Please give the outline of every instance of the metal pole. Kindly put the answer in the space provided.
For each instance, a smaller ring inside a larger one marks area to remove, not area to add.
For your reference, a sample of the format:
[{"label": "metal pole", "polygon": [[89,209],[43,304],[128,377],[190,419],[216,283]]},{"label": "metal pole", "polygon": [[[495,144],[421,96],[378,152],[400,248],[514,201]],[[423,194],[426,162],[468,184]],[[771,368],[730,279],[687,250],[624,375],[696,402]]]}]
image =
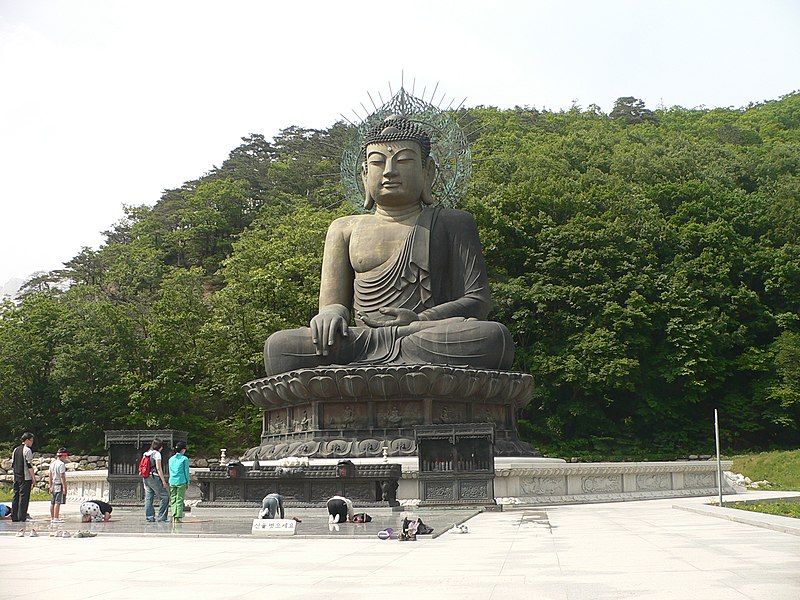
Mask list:
[{"label": "metal pole", "polygon": [[716,445],[717,471],[718,486],[719,506],[723,507],[722,492],[722,479],[723,475],[721,465],[720,446],[719,435],[718,412],[716,408],[714,410],[715,438]]}]

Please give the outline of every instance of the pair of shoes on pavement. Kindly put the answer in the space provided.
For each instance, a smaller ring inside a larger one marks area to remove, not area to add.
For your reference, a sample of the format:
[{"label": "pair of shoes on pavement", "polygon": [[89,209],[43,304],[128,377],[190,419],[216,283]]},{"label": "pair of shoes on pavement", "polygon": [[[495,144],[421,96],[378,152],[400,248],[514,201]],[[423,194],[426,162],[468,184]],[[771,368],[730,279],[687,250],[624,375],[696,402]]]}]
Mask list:
[{"label": "pair of shoes on pavement", "polygon": [[[32,528],[30,532],[29,537],[39,537],[39,535],[36,530]],[[19,531],[16,535],[16,537],[25,537],[26,533],[25,529]]]},{"label": "pair of shoes on pavement", "polygon": [[85,538],[96,537],[97,533],[86,530],[82,530],[78,531],[75,537],[80,538]]}]

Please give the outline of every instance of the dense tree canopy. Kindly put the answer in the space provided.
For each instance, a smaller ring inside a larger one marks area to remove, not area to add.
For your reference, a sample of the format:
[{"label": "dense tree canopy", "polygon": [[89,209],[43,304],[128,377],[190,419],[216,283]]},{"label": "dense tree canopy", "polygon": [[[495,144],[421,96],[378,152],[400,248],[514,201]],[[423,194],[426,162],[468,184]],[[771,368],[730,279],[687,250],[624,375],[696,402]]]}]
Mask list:
[{"label": "dense tree canopy", "polygon": [[[533,374],[537,390],[520,423],[523,435],[547,452],[610,455],[652,453],[668,455],[709,450],[712,408],[720,408],[727,449],[765,448],[800,444],[800,93],[741,109],[648,109],[634,97],[619,98],[609,116],[594,106],[561,112],[475,108],[459,114],[474,125],[474,175],[461,206],[476,214],[496,302],[493,318],[508,324],[517,343],[516,367]],[[261,350],[265,336],[278,329],[304,325],[315,312],[323,241],[328,222],[355,209],[344,200],[336,176],[347,127],[340,123],[324,131],[290,127],[270,141],[259,135],[246,136],[220,168],[165,194],[154,206],[126,207],[126,217],[105,233],[106,241],[99,251],[85,248],[59,271],[40,276],[26,287],[21,301],[0,306],[0,437],[9,441],[30,428],[46,449],[65,444],[76,450],[98,449],[107,428],[156,427],[188,429],[195,449],[244,448],[258,440],[259,413],[241,394],[240,384],[262,375]]]}]

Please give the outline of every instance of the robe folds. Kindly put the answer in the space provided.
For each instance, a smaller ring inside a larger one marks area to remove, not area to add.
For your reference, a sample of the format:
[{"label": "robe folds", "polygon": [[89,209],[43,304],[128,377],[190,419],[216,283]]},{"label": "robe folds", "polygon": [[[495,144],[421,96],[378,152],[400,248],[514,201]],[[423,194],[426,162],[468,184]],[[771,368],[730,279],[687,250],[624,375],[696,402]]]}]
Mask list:
[{"label": "robe folds", "polygon": [[[354,282],[353,308],[356,326],[350,328],[348,337],[338,339],[328,356],[317,355],[308,327],[276,332],[265,342],[264,359],[268,375],[324,365],[437,364],[488,369],[508,369],[513,359],[513,343],[507,329],[501,324],[485,320],[491,306],[486,270],[475,223],[471,215],[463,211],[436,206],[424,208],[404,242],[384,265],[368,273],[357,273]],[[369,327],[361,320],[363,315],[379,322],[394,318],[379,312],[384,307],[404,308],[416,312],[422,321],[436,321],[453,317],[465,317],[468,321],[444,323],[404,335],[406,329],[395,326]]]}]

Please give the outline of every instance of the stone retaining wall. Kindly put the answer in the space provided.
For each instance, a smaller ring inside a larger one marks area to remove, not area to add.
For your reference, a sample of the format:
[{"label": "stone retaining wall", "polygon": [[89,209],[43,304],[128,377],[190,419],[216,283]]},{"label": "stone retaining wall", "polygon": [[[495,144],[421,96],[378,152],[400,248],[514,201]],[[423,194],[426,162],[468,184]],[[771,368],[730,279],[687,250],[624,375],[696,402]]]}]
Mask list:
[{"label": "stone retaining wall", "polygon": [[[107,457],[94,455],[70,455],[65,463],[68,472],[83,471],[105,470],[107,467]],[[34,453],[33,464],[35,470],[37,481],[36,488],[47,490],[48,472],[50,463],[55,458],[55,454],[42,454]],[[13,475],[11,457],[0,461],[0,483],[6,483],[10,486],[13,482]]]}]

